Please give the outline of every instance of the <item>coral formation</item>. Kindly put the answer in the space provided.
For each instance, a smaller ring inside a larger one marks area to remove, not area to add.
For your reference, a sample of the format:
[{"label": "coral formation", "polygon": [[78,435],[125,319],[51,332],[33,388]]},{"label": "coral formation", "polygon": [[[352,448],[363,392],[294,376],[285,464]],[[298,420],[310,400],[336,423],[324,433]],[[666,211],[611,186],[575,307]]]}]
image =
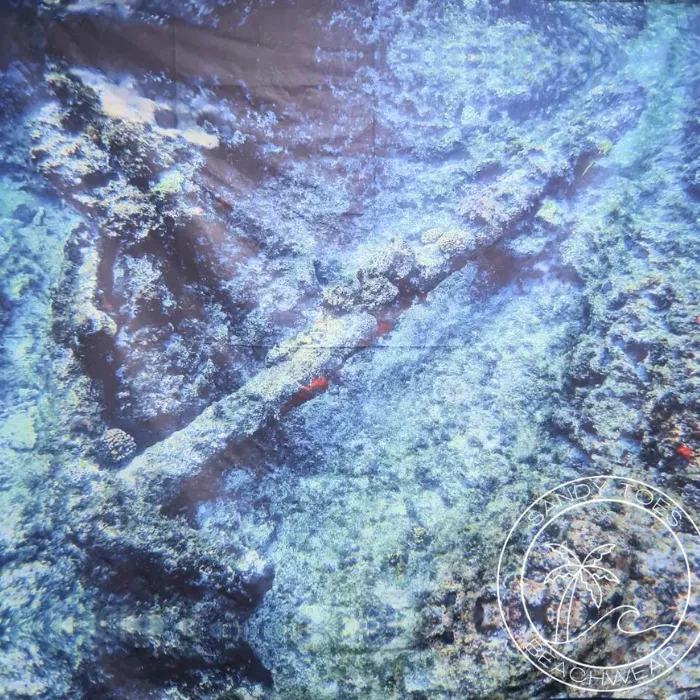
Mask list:
[{"label": "coral formation", "polygon": [[108,429],[101,437],[100,442],[100,451],[105,460],[112,464],[116,464],[132,456],[136,451],[136,443],[130,435],[122,430],[117,428]]}]

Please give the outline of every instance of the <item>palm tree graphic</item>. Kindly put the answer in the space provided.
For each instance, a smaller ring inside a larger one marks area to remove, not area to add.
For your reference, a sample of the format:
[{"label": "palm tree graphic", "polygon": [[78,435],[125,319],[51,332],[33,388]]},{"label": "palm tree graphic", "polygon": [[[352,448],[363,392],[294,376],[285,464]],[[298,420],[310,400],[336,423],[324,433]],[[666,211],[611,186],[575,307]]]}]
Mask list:
[{"label": "palm tree graphic", "polygon": [[[602,559],[614,550],[615,544],[607,543],[594,548],[582,559],[574,552],[562,544],[554,543],[546,543],[544,547],[564,557],[565,563],[558,566],[550,571],[544,579],[544,584],[561,580],[566,583],[557,611],[554,644],[563,644],[574,640],[571,637],[571,626],[574,602],[580,588],[582,597],[588,593],[594,606],[599,609],[603,599],[603,592],[600,582],[604,581],[619,584],[619,579],[612,571],[601,564]],[[565,630],[561,628],[565,618]]]},{"label": "palm tree graphic", "polygon": [[[578,591],[582,590],[581,596],[589,595],[594,606],[599,610],[603,599],[603,592],[600,582],[605,581],[618,585],[621,581],[611,570],[602,565],[602,559],[613,552],[615,545],[608,543],[595,547],[582,560],[574,551],[559,543],[545,543],[544,547],[562,556],[566,562],[549,571],[544,580],[545,584],[562,580],[566,583],[557,611],[554,640],[549,640],[552,645],[560,645],[575,641],[585,635],[609,617],[618,614],[616,628],[622,634],[629,636],[636,636],[663,629],[676,629],[672,624],[658,624],[642,629],[633,630],[623,629],[622,622],[634,622],[643,617],[639,609],[631,605],[619,605],[607,612],[586,628],[575,636],[571,636],[573,607]],[[565,627],[562,631],[562,624],[565,619]]]}]

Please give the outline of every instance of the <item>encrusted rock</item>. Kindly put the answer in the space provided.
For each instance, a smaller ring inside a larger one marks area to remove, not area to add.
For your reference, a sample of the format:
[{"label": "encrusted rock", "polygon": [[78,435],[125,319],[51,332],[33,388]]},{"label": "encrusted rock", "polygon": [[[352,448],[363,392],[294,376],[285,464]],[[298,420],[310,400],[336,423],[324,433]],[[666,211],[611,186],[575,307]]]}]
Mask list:
[{"label": "encrusted rock", "polygon": [[338,284],[324,288],[322,295],[323,304],[328,308],[339,311],[348,311],[353,308],[355,301],[352,288],[346,285]]},{"label": "encrusted rock", "polygon": [[476,246],[475,236],[472,232],[455,228],[450,229],[431,229],[423,233],[421,237],[421,242],[429,244],[434,244],[443,252],[452,256],[468,253]]},{"label": "encrusted rock", "polygon": [[398,282],[407,279],[415,267],[415,255],[404,239],[392,241],[391,246],[374,252],[374,258],[369,268],[371,272],[385,277],[392,282]]},{"label": "encrusted rock", "polygon": [[368,275],[362,274],[360,277],[360,287],[359,300],[361,307],[372,312],[388,306],[398,297],[398,289],[385,277],[378,275]]},{"label": "encrusted rock", "polygon": [[23,224],[29,224],[33,219],[36,213],[36,211],[30,207],[25,203],[20,203],[15,209],[12,214],[13,218],[19,221]]},{"label": "encrusted rock", "polygon": [[174,111],[166,109],[159,109],[154,112],[154,118],[157,125],[162,128],[172,129],[177,128],[178,122],[176,113]]}]

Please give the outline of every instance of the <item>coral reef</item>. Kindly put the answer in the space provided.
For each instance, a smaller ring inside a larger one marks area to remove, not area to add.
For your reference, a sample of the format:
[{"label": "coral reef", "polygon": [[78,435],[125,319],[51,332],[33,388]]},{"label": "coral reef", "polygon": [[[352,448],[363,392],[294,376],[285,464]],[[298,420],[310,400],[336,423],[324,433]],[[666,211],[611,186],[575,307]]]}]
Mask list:
[{"label": "coral reef", "polygon": [[[504,533],[531,499],[568,478],[610,472],[654,482],[698,513],[700,287],[698,282],[700,13],[693,5],[397,0],[342,2],[21,0],[1,10],[0,227],[0,696],[11,698],[192,698],[409,700],[552,696],[562,690],[518,656],[499,621],[494,580]],[[653,685],[650,698],[689,692],[700,683],[697,655],[691,655],[682,672]]]}]

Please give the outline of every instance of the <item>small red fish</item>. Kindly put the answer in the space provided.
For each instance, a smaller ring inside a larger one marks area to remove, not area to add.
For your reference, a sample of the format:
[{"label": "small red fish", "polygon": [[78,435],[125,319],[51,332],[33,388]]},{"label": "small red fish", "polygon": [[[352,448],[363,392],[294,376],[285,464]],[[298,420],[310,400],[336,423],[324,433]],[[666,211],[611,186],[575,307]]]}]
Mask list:
[{"label": "small red fish", "polygon": [[392,330],[392,324],[385,320],[380,320],[377,324],[376,336],[380,336],[384,335]]},{"label": "small red fish", "polygon": [[691,460],[693,456],[693,451],[686,445],[680,445],[675,449],[676,454],[682,457],[687,460]]},{"label": "small red fish", "polygon": [[695,323],[696,325],[700,325],[700,315],[698,315],[695,319]]},{"label": "small red fish", "polygon": [[326,390],[328,387],[328,380],[323,377],[319,378],[313,378],[310,383],[306,385],[302,385],[300,389],[286,402],[282,408],[282,413],[285,413],[295,407],[311,399],[316,394]]},{"label": "small red fish", "polygon": [[233,205],[227,200],[221,197],[216,196],[216,201],[229,212],[233,209]]},{"label": "small red fish", "polygon": [[325,391],[328,387],[328,379],[321,377],[323,378],[313,378],[309,385],[303,385],[302,388],[310,392]]}]

